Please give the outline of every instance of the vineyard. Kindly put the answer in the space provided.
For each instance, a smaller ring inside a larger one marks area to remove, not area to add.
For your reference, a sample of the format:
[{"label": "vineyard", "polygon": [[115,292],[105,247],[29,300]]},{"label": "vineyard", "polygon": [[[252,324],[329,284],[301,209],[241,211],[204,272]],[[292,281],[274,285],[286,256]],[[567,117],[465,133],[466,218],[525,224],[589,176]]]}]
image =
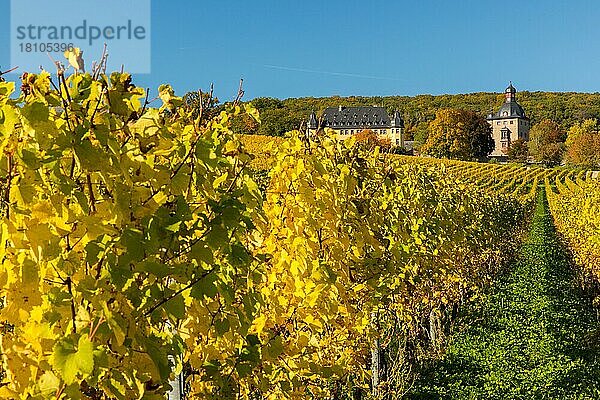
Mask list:
[{"label": "vineyard", "polygon": [[[216,113],[191,108],[167,86],[161,86],[156,106],[126,73],[103,74],[99,71],[70,75],[25,74],[19,95],[13,82],[0,82],[0,175],[2,204],[0,290],[1,374],[0,397],[11,399],[164,399],[176,376],[184,376],[187,398],[226,399],[277,399],[480,398],[548,398],[547,394],[598,396],[599,377],[577,374],[581,384],[560,392],[557,388],[575,376],[566,374],[564,380],[532,379],[528,373],[554,351],[564,355],[554,370],[598,368],[582,354],[588,343],[597,347],[599,326],[586,302],[598,290],[600,250],[599,185],[586,170],[474,163],[390,155],[352,139],[339,141],[329,133],[309,138],[296,131],[281,139],[235,134],[231,122],[241,117],[261,121],[253,107],[235,100]],[[493,377],[508,367],[497,359],[474,367],[482,380],[469,386],[456,370],[467,353],[493,354],[496,344],[475,339],[493,337],[494,327],[506,323],[518,337],[510,343],[532,357],[518,362],[520,375],[509,382]],[[569,327],[574,327],[567,343],[560,334],[541,342],[539,351],[525,345]],[[564,252],[554,232],[548,206],[568,253]],[[480,326],[476,317],[483,312],[491,325]],[[569,279],[571,254],[578,278]],[[479,332],[463,331],[465,326],[490,330]],[[561,295],[571,307],[558,307]],[[560,293],[549,292],[553,285],[562,285]],[[528,306],[544,302],[529,315]]]}]

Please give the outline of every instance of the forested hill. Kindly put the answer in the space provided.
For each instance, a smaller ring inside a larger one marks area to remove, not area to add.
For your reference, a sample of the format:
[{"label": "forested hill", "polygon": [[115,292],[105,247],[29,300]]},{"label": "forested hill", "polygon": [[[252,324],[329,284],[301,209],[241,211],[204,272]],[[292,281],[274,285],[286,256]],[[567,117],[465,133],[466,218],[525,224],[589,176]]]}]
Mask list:
[{"label": "forested hill", "polygon": [[[308,117],[312,110],[319,114],[327,107],[341,105],[345,106],[374,105],[384,106],[390,111],[397,109],[402,113],[406,123],[408,133],[414,133],[419,123],[432,120],[437,110],[444,108],[458,108],[472,110],[484,115],[499,108],[504,98],[502,93],[473,93],[469,94],[445,95],[392,96],[382,97],[354,97],[294,98],[282,100],[270,98],[257,98],[251,102],[260,110],[262,123],[261,127],[256,127],[245,133],[256,133],[272,135],[280,135],[289,130],[297,129]],[[547,118],[554,120],[566,128],[578,121],[589,118],[600,118],[600,93],[518,92],[517,99],[534,123]]]}]

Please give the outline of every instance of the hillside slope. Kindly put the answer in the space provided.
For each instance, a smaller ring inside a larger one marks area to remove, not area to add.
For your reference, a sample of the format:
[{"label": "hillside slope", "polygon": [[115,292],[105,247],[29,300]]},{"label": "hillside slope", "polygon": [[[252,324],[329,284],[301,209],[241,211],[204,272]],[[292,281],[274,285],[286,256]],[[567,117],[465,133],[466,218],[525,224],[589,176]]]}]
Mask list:
[{"label": "hillside slope", "polygon": [[[398,109],[406,121],[408,131],[414,130],[419,122],[425,122],[433,119],[437,110],[445,108],[459,108],[472,110],[484,115],[499,108],[503,101],[503,95],[499,93],[470,93],[472,94],[400,96],[376,97],[354,97],[293,98],[282,100],[270,98],[258,98],[251,101],[261,112],[262,124],[257,131],[245,133],[255,133],[279,136],[288,131],[299,128],[314,110],[318,115],[327,107],[340,105],[347,106],[372,105],[384,106],[390,111]],[[534,124],[546,118],[553,119],[566,128],[578,121],[588,118],[600,118],[600,93],[586,93],[528,92],[517,93],[517,98]]]}]

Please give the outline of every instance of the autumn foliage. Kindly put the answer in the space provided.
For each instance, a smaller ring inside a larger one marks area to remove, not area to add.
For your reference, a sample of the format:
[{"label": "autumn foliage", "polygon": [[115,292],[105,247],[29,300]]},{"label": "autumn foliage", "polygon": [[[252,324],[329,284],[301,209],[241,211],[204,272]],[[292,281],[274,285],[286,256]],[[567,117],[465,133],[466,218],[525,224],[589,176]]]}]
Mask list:
[{"label": "autumn foliage", "polygon": [[369,129],[365,129],[361,131],[353,135],[353,136],[358,144],[367,148],[373,149],[378,146],[380,147],[382,151],[388,151],[391,147],[391,140],[387,137],[383,137],[377,134]]},{"label": "autumn foliage", "polygon": [[529,140],[528,144],[529,154],[533,157],[535,161],[541,162],[550,165],[555,165],[561,162],[565,149],[564,141],[567,133],[555,122],[551,120],[544,120],[539,123],[534,125],[531,129],[529,135]]},{"label": "autumn foliage", "polygon": [[600,134],[598,130],[597,120],[586,120],[573,126],[569,129],[566,142],[567,150],[565,156],[565,160],[568,164],[592,168],[600,167]]},{"label": "autumn foliage", "polygon": [[429,133],[427,141],[421,148],[421,152],[435,157],[459,159],[462,160],[471,160],[485,158],[491,153],[494,148],[494,143],[491,133],[491,128],[485,119],[474,112],[465,110],[451,109],[445,109],[437,112],[436,117],[429,125]]},{"label": "autumn foliage", "polygon": [[15,83],[0,82],[0,182],[1,204],[0,249],[1,397],[21,399],[163,399],[174,376],[184,372],[191,399],[332,398],[339,386],[364,391],[369,385],[368,355],[375,340],[416,349],[423,337],[436,337],[454,308],[485,288],[518,246],[519,230],[532,196],[519,190],[486,190],[462,169],[450,171],[450,165],[409,163],[369,145],[372,135],[340,141],[329,131],[312,139],[293,131],[286,140],[253,143],[259,148],[271,147],[259,168],[269,168],[267,185],[261,193],[254,178],[253,157],[231,128],[237,119],[260,121],[254,107],[235,102],[208,116],[189,106],[166,84],[159,88],[159,104],[149,104],[145,90],[136,87],[127,73],[67,73],[62,72],[55,83],[48,72],[24,76],[22,94],[14,97]]}]

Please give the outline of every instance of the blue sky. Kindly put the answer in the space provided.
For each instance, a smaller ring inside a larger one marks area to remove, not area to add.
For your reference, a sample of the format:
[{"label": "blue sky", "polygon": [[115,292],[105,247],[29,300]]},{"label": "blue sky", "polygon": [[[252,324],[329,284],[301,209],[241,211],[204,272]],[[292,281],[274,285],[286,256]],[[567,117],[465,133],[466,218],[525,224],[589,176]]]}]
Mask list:
[{"label": "blue sky", "polygon": [[[152,74],[135,76],[135,83],[156,89],[160,83],[171,83],[179,94],[214,84],[217,95],[223,100],[234,98],[240,77],[245,79],[246,98],[265,96],[282,98],[308,96],[352,95],[369,96],[462,93],[485,91],[502,91],[510,79],[519,90],[573,91],[600,92],[600,5],[595,1],[486,1],[392,1],[374,0],[286,1],[282,0],[226,1],[165,1],[153,0],[152,5]],[[9,68],[8,35],[9,15],[3,10],[0,14],[0,67]],[[8,10],[8,0],[0,0],[0,9]]]}]

